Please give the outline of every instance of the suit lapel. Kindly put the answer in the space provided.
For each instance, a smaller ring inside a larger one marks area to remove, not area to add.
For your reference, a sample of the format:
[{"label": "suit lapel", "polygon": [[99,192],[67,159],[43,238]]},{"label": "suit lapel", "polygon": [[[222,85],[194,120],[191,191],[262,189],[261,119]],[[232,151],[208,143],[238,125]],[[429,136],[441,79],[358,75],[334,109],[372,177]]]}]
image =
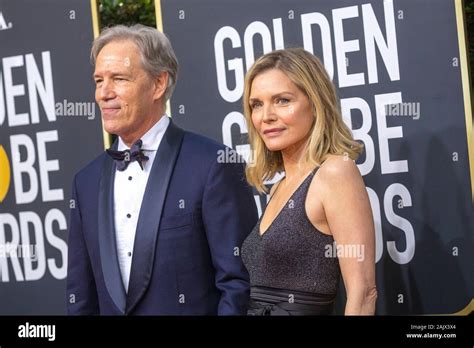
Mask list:
[{"label": "suit lapel", "polygon": [[129,314],[134,308],[145,292],[149,284],[152,274],[159,227],[167,191],[175,164],[180,150],[182,139],[184,135],[184,131],[170,122],[157,151],[147,183],[140,211],[135,238],[129,286],[126,307],[126,314]]},{"label": "suit lapel", "polygon": [[[114,217],[113,206],[114,198],[113,194],[114,190],[115,164],[113,160],[110,156],[106,155],[104,159],[100,181],[98,208],[98,222],[99,240],[101,264],[105,283],[108,291],[114,303],[121,312],[125,314],[126,299],[126,295],[122,280],[117,254],[114,223]],[[117,149],[117,142],[111,148]]]}]

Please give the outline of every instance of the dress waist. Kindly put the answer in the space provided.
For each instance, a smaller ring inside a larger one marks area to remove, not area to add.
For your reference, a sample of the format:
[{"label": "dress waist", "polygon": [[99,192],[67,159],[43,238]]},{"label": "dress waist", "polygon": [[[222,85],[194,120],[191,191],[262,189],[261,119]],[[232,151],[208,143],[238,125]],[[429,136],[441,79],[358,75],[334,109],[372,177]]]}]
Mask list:
[{"label": "dress waist", "polygon": [[252,286],[250,293],[250,302],[248,314],[253,316],[278,315],[327,315],[332,313],[336,294],[325,294],[311,293],[284,289],[280,289],[258,286]]}]

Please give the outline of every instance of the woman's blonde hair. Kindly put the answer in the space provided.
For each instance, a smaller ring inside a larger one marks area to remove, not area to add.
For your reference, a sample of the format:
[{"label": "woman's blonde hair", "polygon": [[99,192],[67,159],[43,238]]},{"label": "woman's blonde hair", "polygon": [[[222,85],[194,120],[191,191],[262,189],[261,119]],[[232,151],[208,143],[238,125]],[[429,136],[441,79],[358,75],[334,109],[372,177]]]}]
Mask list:
[{"label": "woman's blonde hair", "polygon": [[243,104],[244,112],[248,127],[249,141],[252,152],[251,162],[247,165],[246,172],[247,181],[261,193],[267,192],[264,181],[273,178],[277,172],[284,170],[281,151],[271,151],[267,149],[265,144],[255,128],[252,121],[249,100],[253,81],[257,75],[272,69],[277,69],[285,73],[288,77],[308,98],[311,104],[315,119],[306,144],[304,159],[315,167],[320,165],[329,154],[345,155],[355,160],[362,151],[363,146],[354,140],[350,131],[343,121],[339,107],[339,102],[335,87],[319,59],[302,48],[291,48],[282,50],[277,50],[264,55],[257,60],[246,74]]}]

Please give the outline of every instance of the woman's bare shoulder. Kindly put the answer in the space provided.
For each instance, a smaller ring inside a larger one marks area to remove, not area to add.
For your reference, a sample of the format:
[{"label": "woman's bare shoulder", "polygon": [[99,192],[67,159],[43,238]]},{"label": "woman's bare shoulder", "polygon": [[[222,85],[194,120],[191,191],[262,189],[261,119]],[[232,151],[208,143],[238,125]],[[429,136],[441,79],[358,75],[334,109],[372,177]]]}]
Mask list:
[{"label": "woman's bare shoulder", "polygon": [[339,180],[348,178],[355,175],[360,177],[360,173],[356,164],[354,160],[347,156],[343,155],[329,155],[326,159],[322,164],[318,171],[320,177],[325,180]]},{"label": "woman's bare shoulder", "polygon": [[356,186],[360,186],[363,182],[360,172],[354,160],[353,160],[347,156],[341,155],[329,155],[318,170],[318,172],[316,173],[318,184],[313,187],[318,190],[319,193],[327,193],[332,192],[334,188],[348,188]]}]

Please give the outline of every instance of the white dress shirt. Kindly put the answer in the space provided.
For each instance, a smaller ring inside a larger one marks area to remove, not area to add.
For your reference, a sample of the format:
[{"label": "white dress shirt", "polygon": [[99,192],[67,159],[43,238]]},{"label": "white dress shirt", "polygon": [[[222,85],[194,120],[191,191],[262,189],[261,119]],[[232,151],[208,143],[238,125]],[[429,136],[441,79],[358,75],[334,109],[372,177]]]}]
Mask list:
[{"label": "white dress shirt", "polygon": [[[124,171],[116,170],[115,174],[114,189],[114,218],[117,250],[118,254],[118,259],[125,291],[128,292],[128,288],[132,261],[132,256],[137,225],[141,206],[148,178],[159,146],[165,132],[170,122],[166,114],[158,122],[141,137],[144,154],[150,158],[145,162],[143,171],[137,161],[131,162]],[[120,152],[129,148],[119,137],[118,149]]]}]

